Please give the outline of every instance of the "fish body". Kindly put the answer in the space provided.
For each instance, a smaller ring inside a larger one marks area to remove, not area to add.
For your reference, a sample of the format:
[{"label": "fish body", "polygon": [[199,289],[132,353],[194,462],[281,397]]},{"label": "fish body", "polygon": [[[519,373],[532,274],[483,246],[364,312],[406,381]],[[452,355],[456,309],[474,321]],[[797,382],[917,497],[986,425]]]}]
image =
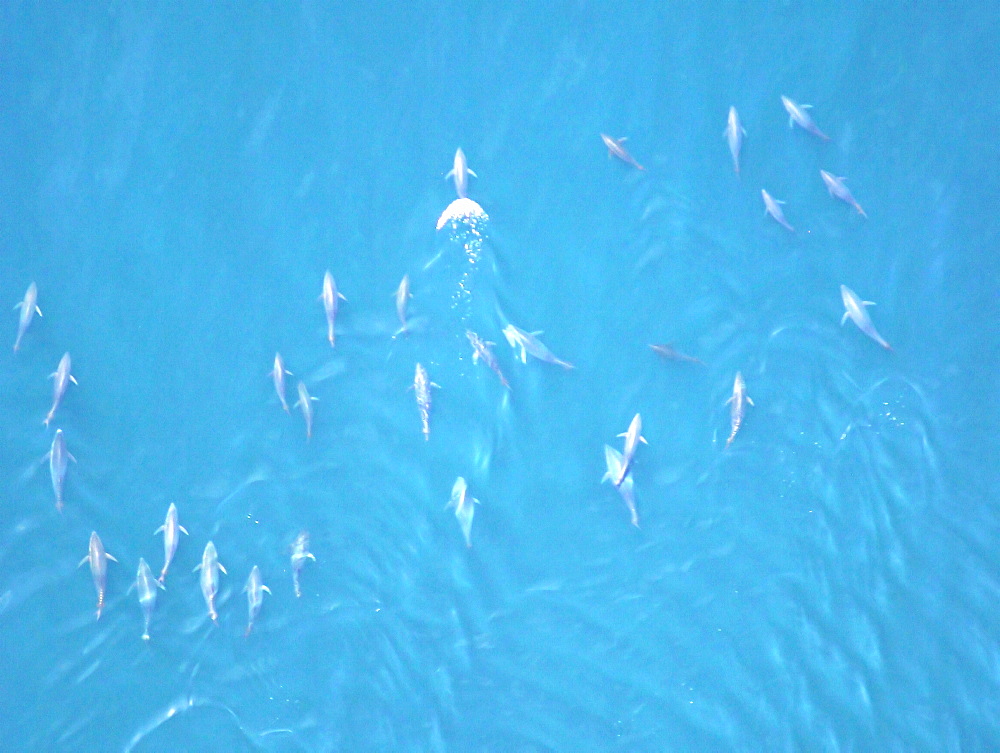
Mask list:
[{"label": "fish body", "polygon": [[743,139],[746,135],[746,131],[742,126],[736,108],[732,105],[729,110],[726,128],[724,132],[724,136],[727,142],[732,159],[735,173],[740,175],[740,155]]},{"label": "fish body", "polygon": [[335,321],[339,306],[339,301],[342,300],[346,302],[347,299],[338,291],[332,274],[327,270],[324,276],[322,291],[320,297],[323,304],[327,323],[328,340],[332,348],[335,346]]},{"label": "fish body", "polygon": [[200,584],[202,593],[208,609],[208,615],[212,621],[218,624],[218,616],[215,605],[215,598],[218,592],[220,571],[224,574],[228,574],[219,561],[214,543],[210,540],[206,545],[201,562],[194,570],[200,570]]},{"label": "fish body", "polygon": [[778,223],[791,232],[794,232],[794,228],[785,218],[781,207],[785,202],[780,200],[774,199],[766,190],[762,188],[761,193],[765,206],[765,212],[778,222]]},{"label": "fish body", "polygon": [[850,318],[862,332],[872,339],[885,349],[890,351],[894,350],[889,344],[876,330],[867,311],[866,306],[876,305],[869,301],[862,301],[851,289],[841,284],[842,299],[846,310],[841,321],[841,326]]},{"label": "fish body", "polygon": [[67,449],[62,429],[57,429],[48,456],[51,480],[55,497],[56,509],[61,512],[64,506],[64,483],[69,460],[77,461]]},{"label": "fish body", "polygon": [[418,409],[421,417],[422,429],[425,439],[429,441],[430,430],[429,423],[429,419],[431,408],[431,387],[441,387],[435,383],[430,381],[426,370],[420,363],[416,363],[413,387]]},{"label": "fish body", "polygon": [[303,530],[296,538],[291,547],[291,564],[294,590],[296,597],[301,597],[300,578],[300,574],[307,560],[317,561],[315,556],[308,551],[309,543],[309,534]]},{"label": "fish body", "polygon": [[107,560],[118,562],[114,557],[105,551],[103,544],[96,532],[92,532],[89,542],[88,553],[80,562],[78,567],[89,562],[93,582],[97,593],[97,605],[96,616],[99,621],[104,606],[105,598],[107,570]]},{"label": "fish body", "polygon": [[676,350],[670,342],[666,344],[650,344],[649,346],[654,352],[663,357],[670,360],[697,364],[705,366],[704,362],[698,358],[687,355]]},{"label": "fish body", "polygon": [[619,434],[618,437],[624,437],[624,446],[622,454],[622,461],[618,476],[613,479],[616,487],[620,486],[624,480],[630,469],[640,442],[648,444],[645,438],[641,436],[642,423],[640,414],[638,412],[633,418],[626,432]]},{"label": "fish body", "polygon": [[144,559],[140,558],[135,585],[138,595],[139,602],[144,616],[144,631],[141,638],[145,641],[150,641],[149,628],[157,597],[157,588],[165,589],[162,582],[154,578],[152,572]]},{"label": "fish body", "polygon": [[177,507],[172,502],[168,508],[164,523],[155,531],[154,536],[162,532],[164,536],[164,565],[158,579],[160,583],[164,583],[167,572],[178,546],[180,533],[188,534],[187,530],[179,524]]},{"label": "fish body", "polygon": [[480,502],[469,495],[466,482],[463,477],[458,477],[453,486],[447,508],[453,508],[467,546],[471,549],[471,532],[474,514],[474,505]]},{"label": "fish body", "polygon": [[408,274],[404,275],[394,295],[396,312],[401,325],[400,329],[395,333],[394,337],[407,332],[408,326],[406,316],[406,310],[408,301],[412,296],[410,289],[410,280]]},{"label": "fish body", "polygon": [[527,353],[544,362],[558,365],[566,369],[574,368],[572,364],[556,357],[538,338],[543,332],[530,333],[516,327],[510,323],[504,328],[503,333],[509,344],[515,351],[520,349],[519,359],[526,364]]},{"label": "fish body", "polygon": [[286,401],[286,388],[285,375],[294,375],[286,368],[283,360],[280,354],[276,352],[272,370],[272,380],[281,405],[286,414],[290,412],[289,408]]},{"label": "fish body", "polygon": [[824,170],[820,170],[821,176],[831,196],[840,200],[846,203],[852,207],[863,217],[867,218],[866,214],[860,205],[853,196],[851,192],[844,182],[846,178],[836,176]]},{"label": "fish body", "polygon": [[797,125],[809,133],[819,138],[824,141],[830,141],[829,137],[819,129],[807,111],[812,106],[807,104],[800,105],[795,102],[786,96],[781,96],[782,103],[789,115],[789,127]]},{"label": "fish body", "polygon": [[48,426],[53,418],[58,407],[67,389],[69,383],[78,384],[77,380],[71,373],[71,358],[68,352],[62,356],[55,372],[50,375],[50,378],[54,379],[53,390],[53,404],[43,423]]},{"label": "fish body", "polygon": [[624,143],[628,138],[624,137],[616,139],[606,134],[600,133],[601,137],[608,150],[609,156],[613,156],[633,167],[639,170],[646,169],[634,159],[625,147]]},{"label": "fish body", "polygon": [[753,406],[754,404],[751,398],[747,395],[745,383],[741,374],[738,370],[734,382],[733,394],[726,402],[730,405],[731,421],[731,432],[726,443],[727,449],[736,437],[744,418],[747,404]]},{"label": "fish body", "polygon": [[306,424],[307,434],[307,442],[311,439],[312,428],[313,424],[313,411],[312,402],[318,401],[318,398],[311,397],[304,382],[299,380],[297,388],[299,398],[294,407],[300,408]]},{"label": "fish body", "polygon": [[252,630],[253,626],[262,606],[264,593],[271,593],[270,589],[262,583],[262,578],[258,566],[254,564],[247,581],[244,590],[247,594],[248,604],[248,624],[245,633],[245,637],[249,636]]},{"label": "fish body", "polygon": [[14,309],[20,309],[18,330],[15,343],[13,347],[14,353],[19,350],[23,337],[36,313],[41,317],[42,313],[37,304],[37,297],[38,293],[36,283],[32,282],[29,286],[22,301],[15,305]]},{"label": "fish body", "polygon": [[453,168],[446,174],[445,179],[452,178],[458,198],[462,199],[467,198],[468,176],[478,177],[475,172],[468,168],[467,160],[462,149],[459,147],[456,151],[453,163]]},{"label": "fish body", "polygon": [[500,369],[497,359],[491,348],[494,342],[484,341],[474,332],[467,330],[466,333],[468,339],[473,348],[473,363],[477,363],[481,359],[498,377],[505,388],[510,389],[510,385]]},{"label": "fish body", "polygon": [[[623,455],[609,445],[604,445],[607,471],[602,478],[602,482],[610,480],[617,488],[621,497],[630,513],[630,521],[635,527],[639,528],[637,509],[635,501],[633,477],[629,474]],[[618,478],[624,479],[619,483],[615,483]]]}]

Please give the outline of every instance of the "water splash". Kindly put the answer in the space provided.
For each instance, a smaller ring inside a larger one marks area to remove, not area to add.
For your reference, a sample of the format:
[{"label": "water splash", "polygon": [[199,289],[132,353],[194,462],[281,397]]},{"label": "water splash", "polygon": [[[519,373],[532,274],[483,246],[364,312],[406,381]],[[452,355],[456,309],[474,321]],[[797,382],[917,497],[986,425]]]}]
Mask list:
[{"label": "water splash", "polygon": [[452,311],[457,313],[462,327],[467,328],[472,326],[474,299],[474,292],[479,271],[482,266],[489,217],[479,204],[469,198],[459,198],[451,203],[444,211],[437,221],[437,230],[446,229],[450,240],[454,243],[460,244],[464,257],[458,269],[458,281],[450,297]]}]

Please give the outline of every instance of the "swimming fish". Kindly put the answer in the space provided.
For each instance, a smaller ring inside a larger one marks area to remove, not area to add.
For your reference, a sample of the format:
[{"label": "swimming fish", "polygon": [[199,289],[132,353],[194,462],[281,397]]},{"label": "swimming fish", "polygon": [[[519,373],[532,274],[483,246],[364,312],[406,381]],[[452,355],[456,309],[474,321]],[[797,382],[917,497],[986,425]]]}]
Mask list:
[{"label": "swimming fish", "polygon": [[208,615],[212,621],[218,624],[218,616],[215,605],[215,598],[218,592],[219,580],[219,573],[228,574],[226,570],[218,560],[217,552],[213,542],[209,541],[206,545],[201,562],[193,571],[200,571],[200,585],[208,610]]},{"label": "swimming fish", "polygon": [[860,205],[855,199],[848,188],[844,183],[846,178],[836,176],[824,170],[820,170],[821,176],[831,196],[837,198],[851,206],[863,217],[867,218],[866,214]]},{"label": "swimming fish", "polygon": [[614,480],[614,484],[617,488],[623,482],[630,469],[639,444],[640,443],[648,444],[647,440],[641,436],[642,423],[640,414],[638,412],[633,418],[626,432],[619,434],[618,437],[624,437],[624,446],[622,456],[621,467],[618,475]]},{"label": "swimming fish", "polygon": [[453,507],[467,546],[471,548],[471,531],[474,514],[474,504],[479,504],[479,500],[473,498],[467,494],[467,484],[463,477],[458,477],[454,484],[446,510]]},{"label": "swimming fish", "polygon": [[318,401],[318,398],[311,397],[304,382],[299,380],[297,389],[299,398],[293,407],[300,407],[305,420],[307,432],[307,442],[311,439],[313,420],[313,411],[312,402]]},{"label": "swimming fish", "polygon": [[831,139],[817,127],[807,110],[812,106],[807,104],[799,105],[789,98],[785,96],[781,96],[782,103],[789,115],[789,126],[798,125],[807,132],[819,138],[824,141],[828,141]]},{"label": "swimming fish", "polygon": [[62,357],[58,365],[57,370],[49,376],[54,379],[53,392],[53,404],[43,423],[48,426],[51,421],[54,417],[56,411],[65,393],[69,383],[78,384],[77,380],[71,373],[71,360],[70,355],[67,351]]},{"label": "swimming fish", "polygon": [[28,328],[35,313],[41,317],[42,313],[37,304],[37,297],[38,293],[36,284],[33,281],[29,286],[22,301],[15,305],[14,309],[20,309],[19,324],[16,340],[13,349],[15,353],[19,350],[23,337]]},{"label": "swimming fish", "polygon": [[733,392],[732,396],[725,403],[731,405],[731,433],[726,443],[727,448],[730,446],[739,430],[745,415],[746,404],[753,406],[754,404],[752,400],[746,393],[746,388],[744,380],[740,372],[738,371],[735,378]]},{"label": "swimming fish", "polygon": [[276,352],[272,370],[272,380],[281,405],[283,409],[286,413],[290,413],[286,400],[286,392],[285,375],[294,375],[286,368],[283,360],[280,354]]},{"label": "swimming fish", "polygon": [[510,389],[510,385],[501,371],[497,360],[491,348],[495,343],[483,340],[474,332],[467,330],[466,333],[468,339],[473,348],[473,364],[477,363],[481,359],[496,374],[505,388]]},{"label": "swimming fish", "polygon": [[736,108],[732,105],[729,110],[726,128],[723,135],[726,139],[732,157],[735,174],[740,175],[740,165],[739,161],[743,138],[747,134],[741,123]]},{"label": "swimming fish", "polygon": [[671,342],[667,344],[650,344],[649,347],[659,355],[667,359],[677,361],[697,364],[705,366],[704,362],[698,358],[687,355],[678,351],[673,346]]},{"label": "swimming fish", "polygon": [[446,175],[444,179],[453,178],[454,184],[458,198],[467,198],[468,176],[478,177],[475,172],[468,168],[467,160],[462,149],[459,147],[456,151],[454,158],[453,167]]},{"label": "swimming fish", "polygon": [[144,631],[141,637],[145,641],[150,641],[149,628],[157,597],[157,588],[166,589],[161,581],[154,579],[151,571],[144,559],[140,557],[135,585],[138,595],[139,602],[144,614]]},{"label": "swimming fish", "polygon": [[164,536],[164,564],[160,575],[158,579],[160,583],[164,583],[167,572],[176,551],[179,541],[179,532],[188,535],[187,530],[178,523],[178,512],[175,504],[171,503],[168,508],[164,523],[154,532],[154,536],[162,532]]},{"label": "swimming fish", "polygon": [[614,156],[627,164],[640,170],[646,169],[634,159],[624,146],[627,137],[616,139],[606,134],[600,133],[601,137],[608,150],[610,156]]},{"label": "swimming fish", "polygon": [[64,506],[64,483],[69,460],[76,462],[75,458],[67,449],[63,432],[59,428],[55,434],[47,457],[49,461],[51,480],[55,496],[56,509],[61,512]]},{"label": "swimming fish", "polygon": [[522,363],[526,363],[526,355],[530,354],[541,361],[561,366],[566,369],[574,368],[572,364],[556,357],[537,337],[544,333],[540,331],[529,333],[518,328],[512,324],[508,324],[502,331],[509,344],[515,350],[520,349],[520,358]]},{"label": "swimming fish", "polygon": [[[615,484],[629,512],[632,525],[639,527],[637,510],[634,493],[634,481],[625,464],[623,455],[609,445],[604,445],[607,471],[602,478],[602,483],[609,480]],[[619,478],[624,478],[619,484],[614,482]]]},{"label": "swimming fish", "polygon": [[865,307],[876,305],[871,301],[863,301],[850,289],[841,284],[842,299],[846,310],[841,321],[841,326],[850,318],[860,330],[888,351],[893,350],[887,341],[877,332]]},{"label": "swimming fish", "polygon": [[765,213],[775,219],[781,225],[791,232],[794,232],[794,227],[790,225],[784,216],[781,207],[785,202],[780,200],[774,199],[766,190],[762,188],[761,193],[765,206]]},{"label": "swimming fish", "polygon": [[247,581],[244,590],[247,594],[248,602],[248,623],[245,633],[245,637],[249,637],[256,619],[259,614],[263,601],[263,593],[271,594],[270,589],[262,583],[262,578],[258,566],[254,564]]},{"label": "swimming fish", "polygon": [[96,532],[92,532],[89,542],[88,554],[80,562],[78,567],[89,562],[93,581],[98,596],[96,617],[99,621],[104,606],[106,586],[107,560],[118,562],[115,558],[106,552],[102,542]]},{"label": "swimming fish", "polygon": [[395,337],[408,331],[408,326],[406,316],[406,310],[408,299],[412,297],[410,290],[410,280],[408,274],[405,273],[394,295],[397,316],[401,324],[400,329],[393,335]]},{"label": "swimming fish", "polygon": [[305,531],[301,531],[293,542],[291,549],[291,564],[294,590],[296,597],[301,597],[300,580],[299,581],[300,573],[307,560],[317,561],[315,556],[308,551],[309,541],[309,534]]},{"label": "swimming fish", "polygon": [[339,300],[347,300],[337,289],[334,279],[328,269],[324,276],[322,292],[320,298],[323,304],[326,317],[328,333],[328,340],[332,348],[335,346],[335,321],[339,305]]},{"label": "swimming fish", "polygon": [[422,429],[425,439],[429,441],[430,430],[429,423],[429,418],[431,407],[431,388],[441,388],[435,383],[430,381],[426,370],[420,363],[416,363],[413,387],[417,404],[421,419]]}]

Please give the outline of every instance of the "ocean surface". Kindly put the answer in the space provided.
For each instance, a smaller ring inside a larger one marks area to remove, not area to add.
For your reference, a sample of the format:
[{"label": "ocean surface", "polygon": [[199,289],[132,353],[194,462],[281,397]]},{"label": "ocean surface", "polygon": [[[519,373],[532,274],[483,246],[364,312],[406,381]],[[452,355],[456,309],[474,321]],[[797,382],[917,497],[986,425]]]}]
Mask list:
[{"label": "ocean surface", "polygon": [[[407,3],[7,3],[0,8],[0,299],[8,305],[0,359],[0,746],[2,751],[985,751],[1000,749],[1000,518],[998,514],[1000,105],[996,96],[1000,11],[995,3]],[[151,617],[147,642],[135,582],[140,556],[157,576],[165,559],[160,527],[172,502],[185,529]],[[636,412],[644,435],[621,489],[605,481],[605,444],[616,448]],[[194,570],[211,540],[223,565],[213,623]],[[468,157],[471,216],[438,220],[457,196],[449,173],[457,147]],[[890,352],[842,317],[841,284],[858,293]],[[102,615],[86,558],[92,530],[110,555]],[[569,370],[508,346],[506,325],[535,333]],[[57,512],[48,455],[58,428],[71,455]],[[249,637],[245,582],[255,564],[269,589]],[[331,348],[320,292],[327,269],[342,294]],[[829,141],[790,126],[781,96],[803,103]],[[426,441],[412,383],[419,362],[433,383]],[[732,105],[746,130],[737,176],[723,132]],[[731,443],[730,398],[738,371],[752,400]],[[468,547],[449,495],[462,476],[473,515]],[[67,351],[74,377],[48,426],[56,365]],[[19,302],[34,281],[38,307],[15,354]],[[842,176],[867,217],[828,193],[819,170]],[[276,351],[286,362],[289,415],[283,411],[270,376]],[[295,597],[290,547],[302,531],[310,541]],[[473,352],[466,330],[491,343],[501,378]],[[296,401],[300,379],[315,400],[311,439]],[[792,232],[764,214],[761,188],[779,200]],[[406,273],[411,284],[402,335],[393,296]],[[622,141],[642,170],[609,155],[600,134]],[[661,357],[647,346],[667,343],[698,362]],[[621,494],[635,493],[636,527]]]}]

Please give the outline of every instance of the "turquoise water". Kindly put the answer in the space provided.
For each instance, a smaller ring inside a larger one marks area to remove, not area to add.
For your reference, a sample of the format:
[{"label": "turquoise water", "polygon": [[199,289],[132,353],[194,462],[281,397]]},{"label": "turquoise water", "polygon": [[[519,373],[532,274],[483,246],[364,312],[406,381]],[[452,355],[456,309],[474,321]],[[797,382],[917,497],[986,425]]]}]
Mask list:
[{"label": "turquoise water", "polygon": [[[459,3],[346,11],[322,3],[23,5],[0,10],[0,227],[4,258],[0,299],[14,305],[34,280],[40,309],[14,355],[18,313],[8,312],[8,346],[0,355],[0,647],[0,749],[14,751],[199,750],[332,751],[992,750],[1000,745],[996,397],[998,294],[995,58],[999,16],[995,7],[869,9],[864,3],[578,4],[467,8]],[[132,585],[140,556],[160,572],[163,540],[152,535],[173,502],[186,529],[143,642],[143,615]],[[640,411],[645,439],[632,468],[639,528],[604,474],[604,450]],[[472,237],[466,224],[434,230],[456,190],[444,177],[461,145],[474,172],[468,193],[490,217]],[[307,388],[317,399],[311,441],[299,412],[283,413],[268,374],[276,351]],[[574,370],[516,357],[500,331],[509,323],[534,332]],[[869,312],[891,353],[841,319],[840,284],[879,304]],[[193,570],[211,539],[224,567],[213,625]],[[71,453],[62,513],[56,511],[46,455],[58,427]],[[102,618],[84,556],[93,530],[111,555]],[[478,501],[467,548],[448,496],[460,475]],[[328,268],[343,295],[332,350],[318,294]],[[829,144],[789,126],[780,96],[808,103]],[[255,563],[270,589],[249,638],[244,582]],[[435,381],[426,442],[411,385],[417,361]],[[75,377],[48,428],[52,370],[68,350]],[[731,446],[728,400],[738,370],[753,401]],[[722,132],[732,104],[747,130],[737,179]],[[392,295],[404,273],[412,279],[411,334],[400,337]],[[828,195],[818,170],[844,175],[869,219]],[[311,534],[300,599],[293,594],[289,547],[302,530]],[[491,341],[510,390],[471,353],[466,328]],[[600,133],[622,138],[644,172],[608,158]],[[764,215],[760,188],[782,200],[793,234]],[[705,365],[661,359],[646,346],[670,342]]]}]

